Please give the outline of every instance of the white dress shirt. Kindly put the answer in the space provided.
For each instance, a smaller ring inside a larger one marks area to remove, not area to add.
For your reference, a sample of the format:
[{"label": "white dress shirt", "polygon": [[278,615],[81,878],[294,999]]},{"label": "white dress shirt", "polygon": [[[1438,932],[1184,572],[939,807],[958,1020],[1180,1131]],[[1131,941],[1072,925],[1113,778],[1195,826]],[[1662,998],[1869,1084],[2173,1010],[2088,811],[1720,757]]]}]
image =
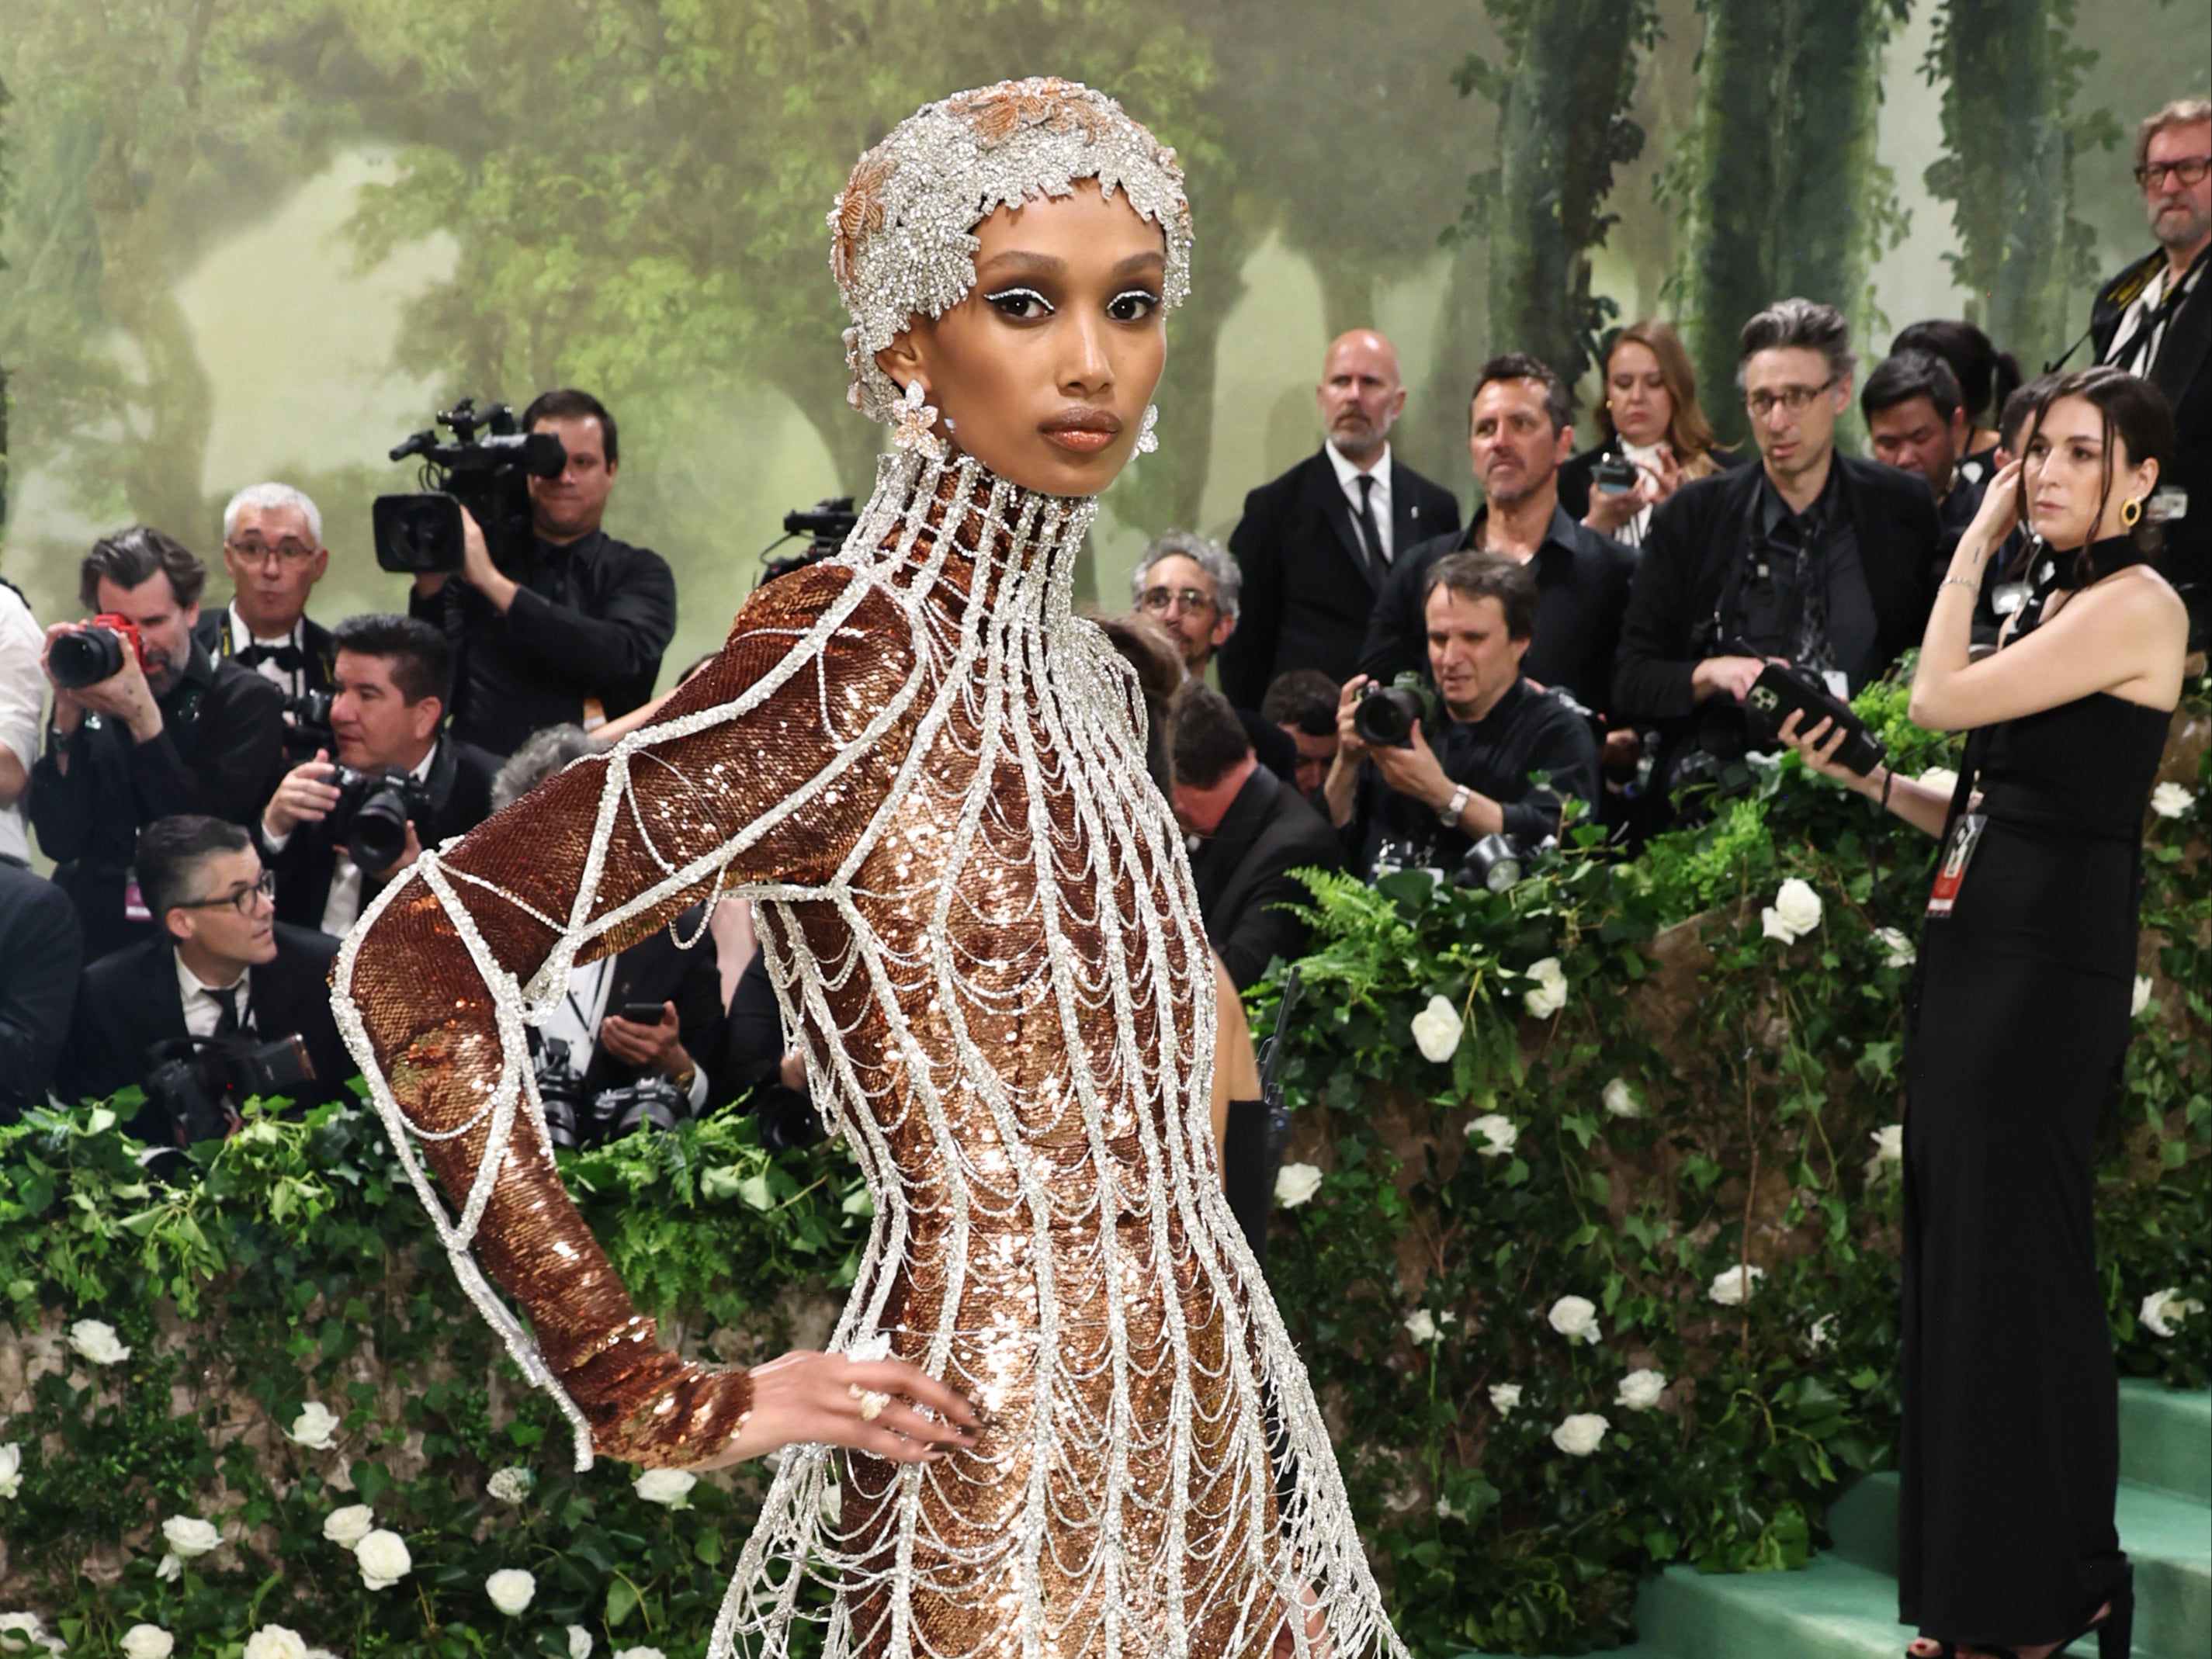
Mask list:
[{"label": "white dress shirt", "polygon": [[[24,599],[12,589],[0,586],[0,745],[13,752],[27,775],[36,761],[46,684],[41,667],[45,637]],[[25,799],[21,798],[0,811],[0,855],[27,864],[30,857]]]},{"label": "white dress shirt", "polygon": [[1388,567],[1395,558],[1394,532],[1390,479],[1390,453],[1387,441],[1370,471],[1364,473],[1329,442],[1323,447],[1348,502],[1356,534],[1359,525],[1363,493],[1359,481],[1364,475],[1374,480],[1367,498],[1373,512],[1384,566]]},{"label": "white dress shirt", "polygon": [[289,634],[269,639],[256,635],[247,625],[234,600],[228,606],[228,631],[234,653],[250,644],[275,648],[290,646],[299,653],[303,666],[297,671],[288,671],[271,660],[257,661],[249,670],[272,682],[289,697],[303,694],[307,683],[304,665],[307,655],[304,640],[304,620],[297,621]]},{"label": "white dress shirt", "polygon": [[190,1036],[205,1040],[216,1035],[223,1003],[212,991],[234,989],[240,1030],[245,1030],[252,1021],[250,974],[241,974],[231,987],[210,988],[188,968],[180,952],[173,952],[185,1026]]}]

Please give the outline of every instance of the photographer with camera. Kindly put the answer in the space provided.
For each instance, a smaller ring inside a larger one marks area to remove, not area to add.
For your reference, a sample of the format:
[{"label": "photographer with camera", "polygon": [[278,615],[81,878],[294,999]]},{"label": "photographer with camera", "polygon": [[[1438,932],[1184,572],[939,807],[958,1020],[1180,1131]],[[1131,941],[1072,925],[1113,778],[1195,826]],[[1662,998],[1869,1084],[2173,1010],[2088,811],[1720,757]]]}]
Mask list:
[{"label": "photographer with camera", "polygon": [[1858,398],[1875,458],[1883,464],[1923,476],[1936,501],[1946,544],[1942,556],[1974,519],[1994,468],[1988,456],[1971,458],[1966,453],[1973,431],[1958,380],[1945,360],[1931,353],[1911,349],[1886,357],[1869,374]]},{"label": "photographer with camera", "polygon": [[63,1070],[65,1098],[104,1099],[126,1086],[143,1086],[149,1098],[130,1127],[150,1146],[179,1145],[228,1133],[247,1097],[283,1096],[302,1108],[340,1097],[354,1070],[336,1030],[325,987],[337,940],[275,921],[271,883],[244,828],[206,816],[180,815],[157,819],[139,834],[135,857],[141,887],[162,933],[94,963],[82,971]]},{"label": "photographer with camera", "polygon": [[334,650],[330,631],[306,617],[305,610],[313,588],[328,568],[329,551],[322,544],[322,518],[313,500],[290,486],[271,482],[251,485],[234,495],[223,514],[223,562],[234,586],[233,598],[222,611],[203,613],[194,630],[195,638],[214,659],[234,659],[276,684],[296,719],[306,698],[331,690]]},{"label": "photographer with camera", "polygon": [[[714,941],[708,935],[703,907],[695,906],[619,954],[576,964],[568,976],[562,1000],[532,1036],[537,1081],[555,1146],[593,1146],[647,1126],[667,1129],[710,1103],[709,1079],[702,1064],[722,1053],[726,1017]],[[591,735],[572,725],[537,732],[500,769],[490,793],[493,811],[501,811],[575,760],[601,751]]]},{"label": "photographer with camera", "polygon": [[1931,600],[1931,571],[1942,535],[1933,496],[1918,474],[1835,452],[1834,423],[1850,402],[1854,364],[1844,318],[1832,307],[1792,297],[1753,317],[1741,333],[1739,375],[1761,461],[1686,483],[1656,510],[1636,570],[1616,658],[1613,711],[1620,719],[1658,726],[1661,745],[1634,825],[1647,835],[1671,820],[1676,792],[1700,785],[1724,793],[1750,786],[1744,755],[1775,741],[1771,727],[1747,720],[1744,699],[1771,659],[1793,665],[1843,699],[1854,695],[1917,640]]},{"label": "photographer with camera", "polygon": [[648,700],[678,617],[672,572],[659,555],[606,536],[600,525],[619,466],[617,422],[598,399],[579,390],[544,392],[525,410],[522,430],[557,438],[567,460],[552,477],[525,469],[529,529],[483,522],[484,514],[464,503],[462,558],[458,569],[416,572],[410,613],[438,627],[458,642],[459,658],[452,714],[454,736],[502,758],[514,751],[532,732],[563,723],[593,727]]},{"label": "photographer with camera", "polygon": [[[1352,867],[1365,879],[1382,867],[1456,867],[1480,840],[1496,835],[1529,850],[1560,831],[1565,797],[1595,802],[1599,789],[1597,744],[1586,716],[1575,704],[1523,678],[1521,665],[1531,646],[1540,593],[1528,567],[1492,553],[1456,552],[1437,562],[1429,571],[1423,603],[1431,681],[1437,695],[1404,684],[1383,688],[1358,675],[1344,688],[1339,708],[1340,747],[1322,790],[1331,821],[1343,835]],[[1549,775],[1544,785],[1530,781],[1538,771]]]},{"label": "photographer with camera", "polygon": [[374,615],[349,618],[336,629],[334,684],[326,747],[287,773],[259,819],[260,839],[276,880],[276,915],[281,921],[338,936],[349,930],[364,906],[428,847],[465,832],[489,816],[496,760],[441,730],[454,672],[453,647],[442,635],[413,617]]},{"label": "photographer with camera", "polygon": [[244,826],[255,821],[276,771],[284,733],[282,694],[265,679],[234,661],[216,661],[192,639],[206,567],[172,538],[142,525],[97,541],[81,563],[79,595],[94,618],[46,629],[44,666],[55,695],[46,749],[33,769],[29,812],[42,848],[58,865],[54,878],[77,906],[88,962],[151,934],[156,927],[131,868],[139,829],[165,816],[199,813]]}]

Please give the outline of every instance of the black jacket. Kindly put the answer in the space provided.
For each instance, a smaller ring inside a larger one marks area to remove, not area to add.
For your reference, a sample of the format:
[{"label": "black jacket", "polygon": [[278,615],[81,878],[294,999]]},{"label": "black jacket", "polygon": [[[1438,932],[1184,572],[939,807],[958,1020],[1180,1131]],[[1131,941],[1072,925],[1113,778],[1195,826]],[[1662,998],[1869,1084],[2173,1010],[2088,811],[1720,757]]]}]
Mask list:
[{"label": "black jacket", "polygon": [[[708,1073],[708,1102],[715,1100],[718,1085],[712,1073],[723,1048],[725,1016],[716,954],[713,937],[702,932],[702,911],[696,907],[616,957],[605,1007],[605,1015],[619,1015],[628,1002],[675,1002],[682,1043],[696,1065]],[[587,1094],[635,1084],[643,1073],[616,1060],[602,1044],[595,1042],[584,1081]],[[688,939],[699,936],[695,948],[681,949],[674,940],[677,933]]]},{"label": "black jacket", "polygon": [[[1747,526],[1758,499],[1764,468],[1747,465],[1686,484],[1656,510],[1639,557],[1616,655],[1613,707],[1622,720],[1662,723],[1686,720],[1692,713],[1692,671],[1705,656],[1727,653],[1701,635],[1720,599],[1729,563],[1745,554]],[[1851,520],[1875,617],[1879,654],[1887,662],[1920,641],[1932,597],[1932,572],[1941,535],[1935,501],[1920,475],[1839,453],[1832,459]]]},{"label": "black jacket", "polygon": [[[2168,322],[2149,376],[2173,406],[2177,445],[2171,468],[2160,484],[2179,486],[2188,496],[2187,517],[2162,526],[2166,550],[2160,565],[2191,605],[2192,644],[2202,644],[2212,611],[2212,271],[2199,271],[2193,287]],[[2122,271],[2101,289],[2093,307],[2091,333],[2099,362],[2105,362],[2128,303],[2166,260],[2161,250]],[[2209,251],[2198,256],[2199,266],[2212,258]]]},{"label": "black jacket", "polygon": [[1335,871],[1342,866],[1338,836],[1324,817],[1266,767],[1255,768],[1210,836],[1200,838],[1191,855],[1192,872],[1207,937],[1240,993],[1260,981],[1273,958],[1293,962],[1304,953],[1310,933],[1307,924],[1277,906],[1311,902],[1312,894],[1289,872],[1312,866]]},{"label": "black jacket", "polygon": [[410,593],[410,613],[444,629],[459,645],[451,730],[459,738],[504,758],[536,731],[555,725],[584,723],[589,698],[611,720],[648,701],[678,619],[673,574],[660,556],[595,532],[564,547],[534,539],[516,568],[501,568],[522,587],[504,617],[476,589],[455,577],[428,599]]},{"label": "black jacket", "polygon": [[[1297,668],[1317,668],[1340,684],[1352,674],[1382,579],[1369,568],[1346,496],[1326,453],[1318,452],[1285,474],[1250,492],[1229,545],[1243,574],[1237,627],[1220,651],[1218,670],[1223,692],[1238,708],[1258,708],[1274,678]],[[1392,546],[1401,555],[1430,538],[1457,530],[1462,520],[1454,495],[1416,473],[1394,454],[1391,459]]]},{"label": "black jacket", "polygon": [[[126,1086],[142,1085],[149,1070],[149,1052],[154,1044],[187,1037],[173,946],[167,939],[156,937],[109,956],[83,969],[62,1073],[65,1099],[105,1099]],[[279,923],[276,928],[277,954],[270,962],[250,969],[249,1021],[264,1042],[295,1033],[303,1037],[316,1073],[315,1081],[299,1091],[295,1104],[305,1107],[342,1097],[356,1069],[338,1036],[331,1008],[328,977],[338,942],[325,934]],[[149,1145],[171,1143],[171,1128],[165,1114],[150,1101],[131,1127]]]},{"label": "black jacket", "polygon": [[[1563,688],[1587,709],[1601,714],[1610,710],[1615,651],[1637,561],[1636,551],[1578,523],[1562,507],[1555,507],[1552,525],[1529,567],[1540,591],[1533,640],[1522,664],[1522,675],[1543,686]],[[1480,511],[1467,531],[1421,544],[1397,558],[1369,623],[1358,672],[1384,683],[1407,670],[1429,673],[1422,592],[1428,571],[1444,556],[1471,548],[1481,520]]]},{"label": "black jacket", "polygon": [[[331,631],[304,616],[301,619],[303,690],[308,692],[326,692],[333,690],[336,645]],[[195,640],[216,662],[229,659],[247,642],[232,638],[230,605],[204,611],[193,631]]]},{"label": "black jacket", "polygon": [[5,861],[0,861],[0,1122],[13,1122],[25,1108],[43,1102],[54,1076],[70,1025],[80,966],[81,939],[76,911],[68,896],[48,881]]},{"label": "black jacket", "polygon": [[[465,833],[490,816],[490,787],[501,763],[493,757],[442,732],[423,784],[431,805],[424,816],[413,819],[421,847],[432,850],[446,839]],[[309,929],[320,927],[340,848],[329,818],[297,826],[281,850],[261,849],[276,882],[276,907],[277,920]],[[363,911],[385,884],[364,872],[360,900]]]},{"label": "black jacket", "polygon": [[70,759],[64,775],[52,740],[33,769],[28,812],[43,851],[58,865],[54,878],[77,905],[88,961],[154,933],[151,922],[125,918],[125,881],[139,829],[161,817],[181,813],[207,814],[245,826],[253,825],[276,781],[283,732],[282,695],[270,682],[233,662],[216,663],[195,643],[177,686],[160,700],[163,730],[149,744],[135,744],[122,726],[88,718],[64,743]]}]

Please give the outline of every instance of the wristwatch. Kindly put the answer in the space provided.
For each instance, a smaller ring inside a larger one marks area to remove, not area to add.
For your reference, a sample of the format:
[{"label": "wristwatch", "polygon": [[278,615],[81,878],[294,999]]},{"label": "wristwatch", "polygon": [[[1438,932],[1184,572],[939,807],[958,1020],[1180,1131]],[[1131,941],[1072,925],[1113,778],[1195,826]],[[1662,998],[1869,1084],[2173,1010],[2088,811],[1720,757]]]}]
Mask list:
[{"label": "wristwatch", "polygon": [[1439,821],[1448,828],[1458,828],[1462,815],[1473,793],[1469,787],[1463,784],[1457,787],[1447,803],[1437,810]]}]

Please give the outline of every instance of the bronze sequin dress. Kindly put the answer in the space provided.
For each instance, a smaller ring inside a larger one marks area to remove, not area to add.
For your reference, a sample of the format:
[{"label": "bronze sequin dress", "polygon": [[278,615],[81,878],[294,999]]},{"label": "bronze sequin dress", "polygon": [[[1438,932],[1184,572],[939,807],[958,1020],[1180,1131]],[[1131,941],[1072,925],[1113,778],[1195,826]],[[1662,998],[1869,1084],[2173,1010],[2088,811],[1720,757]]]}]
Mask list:
[{"label": "bronze sequin dress", "polygon": [[[1214,1024],[1211,966],[1178,828],[1147,775],[1133,679],[1096,627],[1070,613],[1071,572],[1095,505],[1022,492],[976,464],[887,455],[875,493],[843,555],[756,592],[714,665],[608,756],[581,761],[389,888],[340,953],[337,1001],[343,1026],[472,1296],[599,1452],[652,1464],[696,1462],[724,1445],[748,1406],[744,1372],[678,1359],[633,1306],[557,1181],[529,1075],[524,1024],[559,996],[569,964],[611,952],[708,895],[747,897],[813,1091],[862,1165],[876,1207],[866,1252],[831,1346],[913,1360],[988,1414],[975,1449],[904,1467],[813,1443],[787,1450],[736,1575],[711,1651],[786,1653],[797,1621],[827,1618],[827,1655],[1229,1655],[1262,1652],[1285,1623],[1299,1653],[1403,1653],[1386,1624],[1310,1387],[1221,1194],[1208,1111]],[[534,1342],[480,1274],[470,1249],[530,1316]],[[414,1162],[417,1146],[459,1212],[451,1218]]]}]

